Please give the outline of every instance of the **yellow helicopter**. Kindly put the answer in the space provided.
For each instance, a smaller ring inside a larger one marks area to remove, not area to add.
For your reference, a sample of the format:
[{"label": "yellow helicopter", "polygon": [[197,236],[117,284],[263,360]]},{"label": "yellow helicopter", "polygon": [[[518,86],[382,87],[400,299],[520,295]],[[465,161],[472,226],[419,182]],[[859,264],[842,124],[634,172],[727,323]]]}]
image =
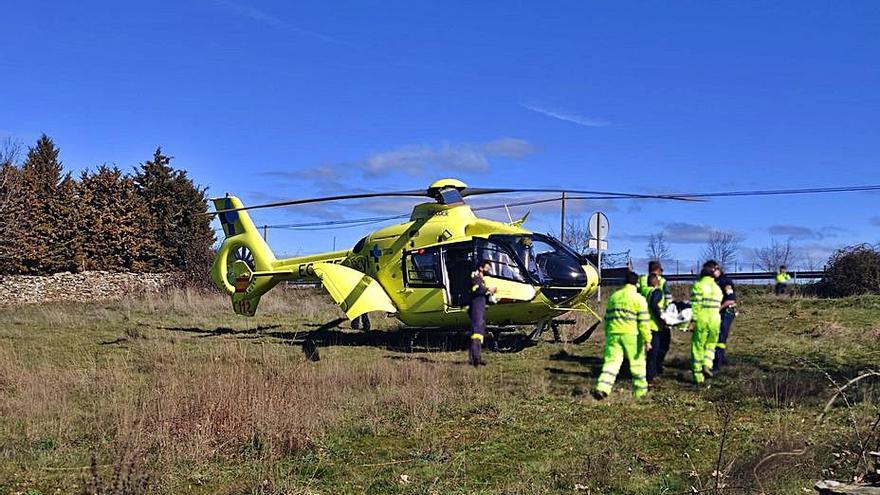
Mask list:
[{"label": "yellow helicopter", "polygon": [[[355,194],[263,204],[247,207],[235,196],[215,198],[213,202],[226,236],[212,265],[212,278],[217,287],[230,294],[235,314],[254,316],[262,295],[283,281],[314,281],[321,284],[350,320],[373,311],[390,313],[408,327],[448,329],[462,329],[468,326],[467,308],[471,285],[471,274],[478,260],[489,260],[492,265],[491,275],[485,280],[488,286],[496,287],[496,303],[488,308],[486,318],[489,326],[500,327],[534,325],[539,332],[561,315],[574,311],[593,312],[585,302],[601,283],[596,268],[584,257],[551,236],[533,232],[522,227],[526,217],[507,223],[477,217],[464,199],[468,196],[516,192],[563,192],[557,189],[470,189],[459,179],[441,179],[431,184],[426,190]],[[388,196],[408,196],[427,197],[433,200],[415,206],[408,221],[376,230],[358,241],[351,249],[283,259],[277,259],[248,215],[247,210],[318,202]],[[607,198],[687,199],[669,196],[564,190]]]}]

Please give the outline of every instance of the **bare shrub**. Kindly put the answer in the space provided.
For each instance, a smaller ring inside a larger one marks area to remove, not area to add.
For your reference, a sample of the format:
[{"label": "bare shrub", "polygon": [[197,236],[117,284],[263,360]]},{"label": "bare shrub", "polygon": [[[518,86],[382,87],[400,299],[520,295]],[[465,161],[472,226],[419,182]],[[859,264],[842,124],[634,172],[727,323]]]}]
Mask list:
[{"label": "bare shrub", "polygon": [[729,483],[733,486],[739,487],[747,493],[777,493],[774,488],[788,486],[795,482],[804,470],[819,471],[818,462],[814,455],[813,451],[807,449],[802,441],[788,437],[780,430],[773,440],[767,442],[761,450],[751,455],[742,456],[731,465]]},{"label": "bare shrub", "polygon": [[840,297],[863,294],[880,293],[880,249],[866,244],[849,247],[839,250],[830,258],[826,272],[826,276],[822,284],[828,296]]},{"label": "bare shrub", "polygon": [[811,403],[819,403],[823,397],[827,395],[828,388],[821,374],[812,372],[787,370],[768,374],[742,382],[743,395],[760,398],[765,406],[775,408],[788,408],[798,404]]}]

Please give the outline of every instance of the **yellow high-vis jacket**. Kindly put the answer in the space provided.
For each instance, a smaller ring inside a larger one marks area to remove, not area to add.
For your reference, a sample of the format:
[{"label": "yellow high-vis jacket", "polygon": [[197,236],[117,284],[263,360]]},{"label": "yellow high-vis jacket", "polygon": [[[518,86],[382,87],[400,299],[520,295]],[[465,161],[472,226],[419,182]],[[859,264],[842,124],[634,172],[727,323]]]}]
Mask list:
[{"label": "yellow high-vis jacket", "polygon": [[718,320],[720,323],[720,307],[723,296],[722,291],[712,276],[703,276],[700,280],[695,283],[691,291],[690,303],[693,314],[693,319],[698,321],[707,322]]},{"label": "yellow high-vis jacket", "polygon": [[651,340],[650,317],[646,299],[638,291],[635,285],[627,284],[610,296],[605,315],[604,328],[606,334],[617,334],[640,335],[647,343]]}]

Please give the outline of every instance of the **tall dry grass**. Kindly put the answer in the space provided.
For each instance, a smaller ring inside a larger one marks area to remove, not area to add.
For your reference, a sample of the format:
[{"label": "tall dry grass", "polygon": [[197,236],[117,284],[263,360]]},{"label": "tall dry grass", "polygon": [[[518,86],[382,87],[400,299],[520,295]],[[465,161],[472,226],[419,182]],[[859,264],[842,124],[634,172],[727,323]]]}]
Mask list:
[{"label": "tall dry grass", "polygon": [[133,451],[153,459],[204,461],[215,456],[273,458],[320,444],[323,431],[356,415],[361,423],[378,429],[399,426],[386,424],[390,416],[413,428],[433,420],[451,403],[469,398],[477,390],[474,373],[464,372],[460,366],[428,363],[416,360],[311,363],[282,346],[266,346],[255,353],[253,344],[220,341],[207,353],[168,341],[145,339],[131,342],[132,350],[122,359],[102,359],[83,354],[77,366],[45,362],[36,366],[6,349],[0,352],[0,417],[12,418],[2,435],[23,447],[50,439],[59,445],[91,444],[96,452]]},{"label": "tall dry grass", "polygon": [[[208,316],[232,311],[230,297],[217,291],[192,288],[181,288],[158,293],[147,294],[143,296],[123,299],[113,304],[120,309],[137,312],[183,314],[193,316]],[[338,315],[342,314],[336,305],[318,289],[304,288],[289,288],[279,287],[263,296],[259,304],[258,313],[262,315],[293,314],[306,319],[311,319],[330,314]]]}]

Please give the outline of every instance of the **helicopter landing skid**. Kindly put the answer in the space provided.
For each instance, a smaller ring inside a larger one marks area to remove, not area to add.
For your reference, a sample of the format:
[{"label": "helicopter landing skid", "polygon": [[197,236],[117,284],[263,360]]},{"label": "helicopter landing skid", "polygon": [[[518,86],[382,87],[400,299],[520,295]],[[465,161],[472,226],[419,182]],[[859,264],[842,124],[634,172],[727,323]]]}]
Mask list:
[{"label": "helicopter landing skid", "polygon": [[543,332],[549,328],[553,333],[553,342],[558,344],[561,340],[559,329],[560,325],[572,325],[576,323],[576,321],[572,319],[550,319],[538,323],[533,331],[529,336],[529,340],[536,343],[539,342]]}]

